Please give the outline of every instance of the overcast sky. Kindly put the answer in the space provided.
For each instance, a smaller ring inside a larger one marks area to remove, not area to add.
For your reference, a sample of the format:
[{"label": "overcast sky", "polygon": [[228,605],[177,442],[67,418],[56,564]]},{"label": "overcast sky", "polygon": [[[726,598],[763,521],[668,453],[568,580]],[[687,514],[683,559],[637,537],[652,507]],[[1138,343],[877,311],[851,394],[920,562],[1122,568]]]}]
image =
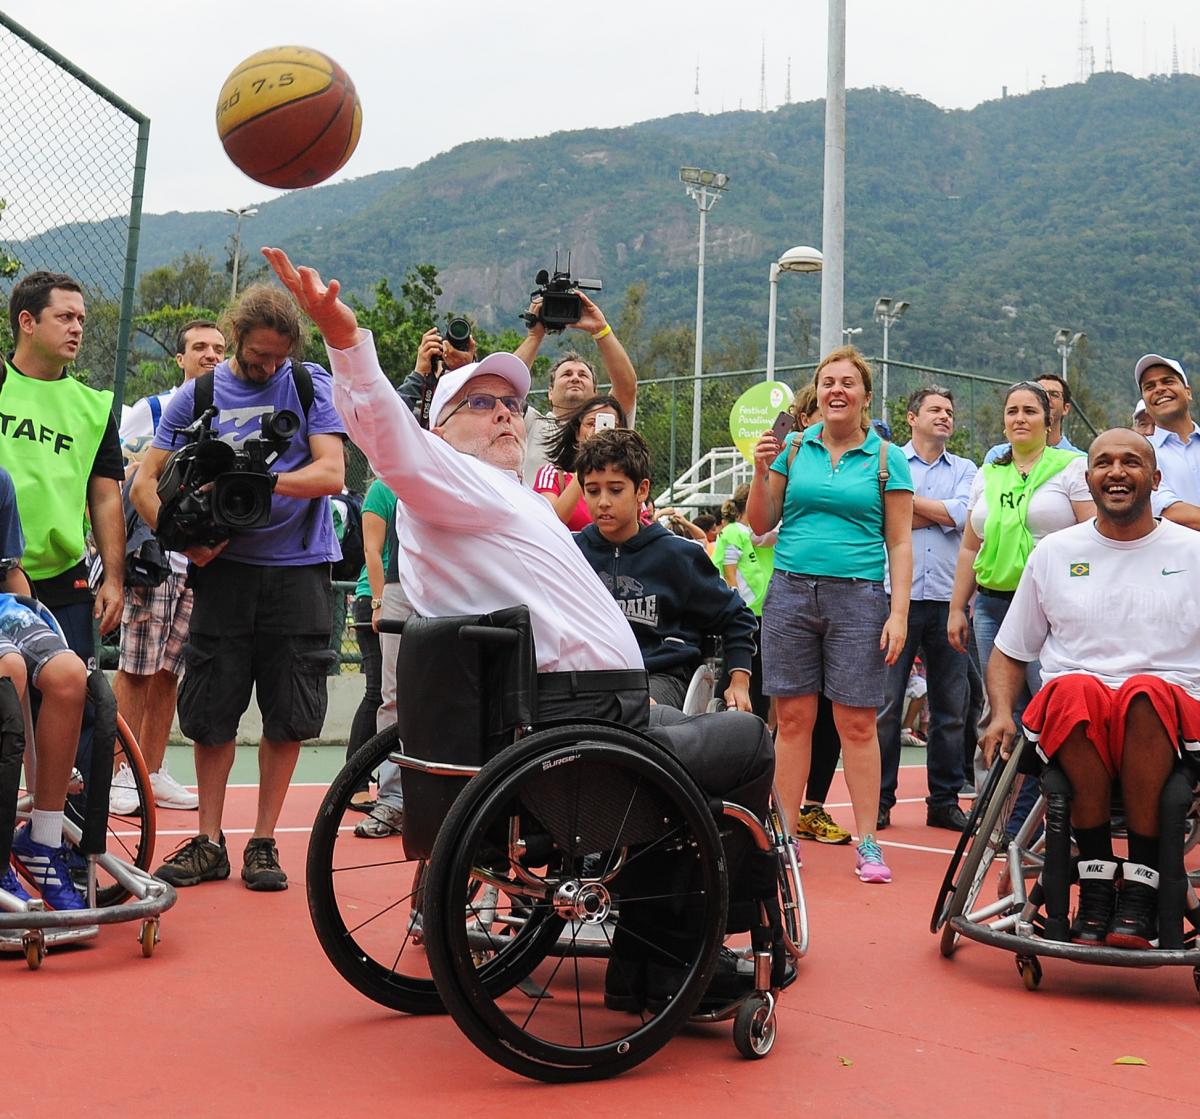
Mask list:
[{"label": "overcast sky", "polygon": [[[213,126],[216,95],[226,75],[247,55],[270,46],[295,43],[323,50],[347,68],[365,107],[362,141],[340,179],[415,164],[464,141],[485,137],[523,138],[575,127],[616,126],[690,110],[757,109],[764,40],[768,108],[786,100],[789,58],[792,101],[820,99],[825,91],[826,3],[822,0],[691,0],[687,3],[467,0],[448,5],[390,0],[247,0],[241,3],[210,0],[57,0],[0,0],[4,11],[152,118],[145,202],[146,211],[220,209],[257,203],[278,194],[253,182],[228,163]],[[847,86],[881,85],[922,96],[944,107],[969,107],[1000,95],[1079,80],[1080,3],[1070,0],[848,0]],[[1105,69],[1107,21],[1111,21],[1112,68],[1138,76],[1170,70],[1175,39],[1181,71],[1200,72],[1200,4],[1193,0],[1143,0],[1138,4],[1093,1],[1086,4],[1095,69]],[[0,192],[3,196],[4,157],[0,154]],[[693,95],[698,64],[700,93]]]}]

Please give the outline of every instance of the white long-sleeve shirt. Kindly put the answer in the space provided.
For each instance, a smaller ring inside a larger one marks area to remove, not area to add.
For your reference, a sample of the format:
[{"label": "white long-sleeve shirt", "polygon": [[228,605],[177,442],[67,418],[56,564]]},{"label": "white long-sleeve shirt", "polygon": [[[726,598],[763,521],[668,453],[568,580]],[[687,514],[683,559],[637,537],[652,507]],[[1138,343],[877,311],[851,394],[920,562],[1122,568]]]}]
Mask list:
[{"label": "white long-sleeve shirt", "polygon": [[352,440],[364,451],[374,471],[396,494],[399,580],[418,615],[429,617],[484,613],[524,603],[530,610],[539,671],[577,671],[643,668],[640,650],[625,617],[545,498],[526,488],[518,477],[460,452],[421,427],[381,371],[370,332],[360,331],[360,341],[349,350],[328,349],[334,381],[334,404]]}]

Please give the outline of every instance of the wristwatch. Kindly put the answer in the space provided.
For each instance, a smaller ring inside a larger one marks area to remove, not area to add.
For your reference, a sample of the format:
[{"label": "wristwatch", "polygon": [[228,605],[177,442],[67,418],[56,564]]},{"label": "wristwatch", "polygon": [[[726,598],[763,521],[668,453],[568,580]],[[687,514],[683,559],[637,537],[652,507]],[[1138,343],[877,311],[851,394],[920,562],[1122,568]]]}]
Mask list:
[{"label": "wristwatch", "polygon": [[371,609],[374,610],[381,609],[383,602],[382,598],[372,598],[370,601]]}]

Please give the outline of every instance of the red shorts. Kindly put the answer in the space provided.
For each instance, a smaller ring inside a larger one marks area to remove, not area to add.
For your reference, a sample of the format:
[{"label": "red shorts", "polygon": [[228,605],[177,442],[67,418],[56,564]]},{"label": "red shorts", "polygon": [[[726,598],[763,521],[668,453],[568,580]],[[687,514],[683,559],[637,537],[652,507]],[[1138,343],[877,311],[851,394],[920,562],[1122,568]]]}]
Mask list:
[{"label": "red shorts", "polygon": [[1147,696],[1160,720],[1171,736],[1176,750],[1186,749],[1195,756],[1200,749],[1200,702],[1178,686],[1151,675],[1139,675],[1129,678],[1117,689],[1111,689],[1094,676],[1080,673],[1067,675],[1050,680],[1034,697],[1021,716],[1028,737],[1048,761],[1080,724],[1112,777],[1117,775],[1122,763],[1127,713],[1131,700],[1140,695]]}]

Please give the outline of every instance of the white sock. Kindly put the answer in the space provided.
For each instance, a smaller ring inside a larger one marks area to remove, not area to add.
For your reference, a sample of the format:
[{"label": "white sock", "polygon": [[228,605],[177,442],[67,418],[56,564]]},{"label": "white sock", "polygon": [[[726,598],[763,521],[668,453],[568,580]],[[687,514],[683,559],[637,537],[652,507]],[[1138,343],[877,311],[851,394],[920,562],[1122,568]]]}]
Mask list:
[{"label": "white sock", "polygon": [[31,837],[34,842],[50,847],[57,848],[62,845],[64,815],[63,811],[47,811],[35,809],[31,810]]}]

